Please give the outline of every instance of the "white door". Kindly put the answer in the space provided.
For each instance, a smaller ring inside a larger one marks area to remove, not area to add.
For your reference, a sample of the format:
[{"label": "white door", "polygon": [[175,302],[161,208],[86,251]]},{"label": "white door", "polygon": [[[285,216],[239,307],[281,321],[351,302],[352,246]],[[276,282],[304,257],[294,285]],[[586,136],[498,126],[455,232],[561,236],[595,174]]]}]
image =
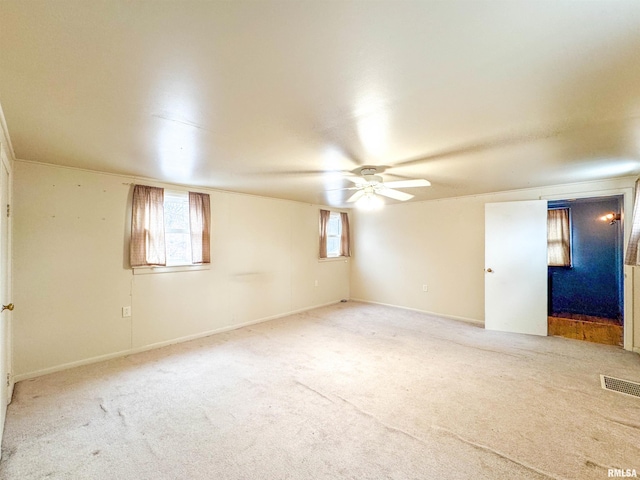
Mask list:
[{"label": "white door", "polygon": [[11,355],[10,340],[10,317],[13,307],[10,303],[9,260],[9,233],[7,211],[9,192],[9,175],[6,164],[6,155],[0,150],[0,305],[7,305],[8,309],[1,307],[3,311],[0,315],[0,439],[2,438],[9,394],[9,379],[8,374],[10,370]]},{"label": "white door", "polygon": [[547,200],[542,200],[514,202],[490,203],[485,205],[485,329],[547,336]]}]

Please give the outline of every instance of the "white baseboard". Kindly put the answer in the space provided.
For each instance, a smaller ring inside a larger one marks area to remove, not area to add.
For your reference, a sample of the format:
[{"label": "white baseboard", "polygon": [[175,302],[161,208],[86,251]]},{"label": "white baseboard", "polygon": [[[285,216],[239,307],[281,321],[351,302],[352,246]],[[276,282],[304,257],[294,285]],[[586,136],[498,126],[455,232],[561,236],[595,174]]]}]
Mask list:
[{"label": "white baseboard", "polygon": [[193,340],[265,322],[307,311],[340,303],[340,300],[308,307],[245,322],[238,324],[229,325],[212,330],[155,343],[138,347],[70,362],[31,372],[16,375],[12,378],[14,384],[21,381],[30,379],[68,369],[100,362],[147,351]]},{"label": "white baseboard", "polygon": [[[371,301],[362,299],[355,298],[351,298],[350,300],[359,302],[364,303],[380,305],[385,306],[423,313],[444,318],[465,322],[484,327],[484,321],[476,319],[456,316],[438,313],[404,306]],[[640,355],[640,347],[633,346],[630,350]]]},{"label": "white baseboard", "polygon": [[355,298],[351,298],[352,301],[385,306],[407,310],[426,314],[443,318],[469,323],[480,326],[484,327],[484,321],[472,318],[451,315],[435,312],[414,308],[398,305],[372,301],[361,299]]},{"label": "white baseboard", "polygon": [[7,404],[9,404],[12,402],[14,389],[15,385],[15,379],[11,376],[9,383],[7,397]]}]

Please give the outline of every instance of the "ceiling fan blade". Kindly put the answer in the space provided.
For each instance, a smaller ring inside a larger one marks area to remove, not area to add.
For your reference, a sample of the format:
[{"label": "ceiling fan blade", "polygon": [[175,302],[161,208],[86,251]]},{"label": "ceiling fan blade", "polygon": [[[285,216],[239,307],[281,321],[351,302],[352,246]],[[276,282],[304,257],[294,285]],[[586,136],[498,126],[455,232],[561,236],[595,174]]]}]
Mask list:
[{"label": "ceiling fan blade", "polygon": [[359,190],[362,188],[358,186],[354,187],[350,187],[344,188],[332,189],[324,190],[327,191],[342,191],[355,190]]},{"label": "ceiling fan blade", "polygon": [[405,180],[401,181],[385,182],[384,185],[389,188],[405,188],[420,187],[424,187],[431,186],[431,184],[428,180],[422,179],[415,179],[413,180]]},{"label": "ceiling fan blade", "polygon": [[347,175],[351,175],[351,172],[347,170],[274,170],[270,171],[257,171],[251,172],[251,175],[262,176],[307,176],[330,175],[343,176]]},{"label": "ceiling fan blade", "polygon": [[393,199],[401,201],[405,201],[410,199],[414,197],[414,195],[384,187],[375,190],[376,193]]},{"label": "ceiling fan blade", "polygon": [[356,201],[362,197],[365,193],[364,190],[360,189],[347,199],[347,203],[352,203]]}]

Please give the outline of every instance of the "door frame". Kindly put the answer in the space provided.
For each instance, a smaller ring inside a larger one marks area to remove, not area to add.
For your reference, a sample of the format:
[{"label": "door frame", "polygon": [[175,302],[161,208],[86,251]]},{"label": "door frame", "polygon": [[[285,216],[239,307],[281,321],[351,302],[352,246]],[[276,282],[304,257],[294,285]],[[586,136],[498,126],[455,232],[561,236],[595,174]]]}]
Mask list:
[{"label": "door frame", "polygon": [[[2,315],[6,315],[7,329],[6,351],[5,353],[8,378],[7,393],[7,405],[11,402],[14,387],[13,372],[13,353],[12,310],[6,310]],[[7,220],[7,228],[5,240],[7,252],[6,279],[5,277],[6,284],[7,300],[10,304],[13,297],[12,266],[12,237],[12,217],[9,213]],[[12,205],[13,187],[12,179],[13,177],[12,166],[10,161],[4,144],[0,144],[0,160],[7,172],[7,187],[6,197],[8,206]],[[6,207],[0,205],[0,215],[7,215]],[[4,383],[6,379],[0,379]]]},{"label": "door frame", "polygon": [[631,225],[633,209],[633,200],[634,196],[632,187],[622,187],[613,189],[582,191],[578,193],[570,193],[540,196],[540,199],[551,201],[556,200],[563,200],[585,198],[592,198],[616,196],[623,196],[622,224],[623,230],[623,285],[623,349],[633,351],[633,340],[634,336],[633,325],[633,271],[631,267],[624,264],[624,254],[626,250],[631,232]]},{"label": "door frame", "polygon": [[[7,412],[5,406],[9,404],[12,398],[14,385],[12,372],[13,364],[12,319],[12,314],[11,310],[6,310],[3,314],[2,320],[7,322],[5,331],[6,335],[2,347],[3,362],[6,363],[6,368],[7,378],[0,378],[2,385],[0,392],[6,393],[6,399],[2,398],[2,412],[0,412],[0,418],[4,419],[0,427],[0,442],[2,439]],[[0,270],[5,276],[4,280],[6,285],[5,290],[8,297],[4,300],[10,302],[12,294],[12,235],[11,216],[7,218],[6,238],[2,239],[7,250],[7,258],[6,263]],[[7,173],[6,192],[7,205],[10,205],[12,196],[12,170],[5,144],[0,141],[0,167],[5,168]],[[7,215],[6,211],[0,204],[0,215]]]}]

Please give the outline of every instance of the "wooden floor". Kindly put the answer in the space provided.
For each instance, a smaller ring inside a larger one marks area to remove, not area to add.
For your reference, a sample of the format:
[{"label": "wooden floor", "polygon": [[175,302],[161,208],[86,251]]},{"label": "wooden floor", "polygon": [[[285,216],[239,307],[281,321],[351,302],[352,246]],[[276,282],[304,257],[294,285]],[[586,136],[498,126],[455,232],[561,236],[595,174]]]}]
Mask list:
[{"label": "wooden floor", "polygon": [[552,316],[548,316],[548,334],[554,336],[559,336],[587,341],[595,343],[623,346],[623,327],[617,321],[608,319],[595,319],[583,320],[575,318],[567,318]]}]

